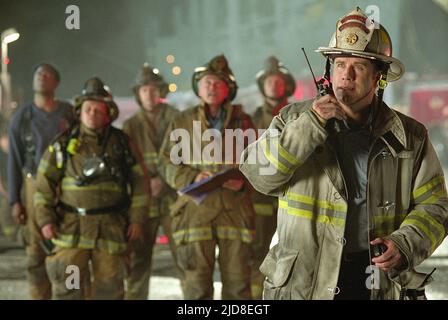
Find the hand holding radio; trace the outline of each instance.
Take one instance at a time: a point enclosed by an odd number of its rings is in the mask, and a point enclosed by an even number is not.
[[[336,98],[332,95],[327,95],[316,98],[312,106],[313,111],[326,121],[327,121],[333,118],[340,120],[346,119],[346,115]]]
[[[316,99],[313,103],[312,109],[320,118],[321,122],[333,132],[339,132],[345,127],[341,124],[336,125],[336,122],[347,118],[345,113],[336,98],[335,98],[330,77],[330,60],[327,58],[324,74],[321,79],[317,81],[306,54],[306,53],[303,47],[302,50],[313,78],[316,87],[317,93]]]
[[[387,272],[391,269],[398,269],[404,265],[406,260],[398,248],[392,240],[381,238],[377,238],[370,242],[372,246],[372,252],[373,256],[372,262],[383,271]]]

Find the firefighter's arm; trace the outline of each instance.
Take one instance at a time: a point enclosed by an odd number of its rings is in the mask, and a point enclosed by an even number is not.
[[[182,151],[182,146],[190,148],[190,142],[186,135],[183,137],[177,135],[176,128],[176,124],[172,121],[166,134],[161,149],[159,157],[159,172],[166,183],[176,190],[179,190],[188,185],[191,184],[200,173],[200,171],[188,165],[190,161]]]
[[[129,222],[132,224],[138,224],[142,225],[151,205],[151,200],[149,190],[147,190],[145,175],[144,170],[142,163],[138,161],[134,161],[131,169],[130,176],[130,181],[132,190],[131,201],[131,205],[129,211]],[[133,151],[134,157],[135,159],[135,151]]]
[[[132,191],[130,197],[130,206],[128,212],[129,225],[126,234],[128,241],[140,240],[143,241],[143,225],[146,215],[149,210],[151,203],[150,193],[147,186],[147,172],[142,160],[141,153],[137,146],[131,141],[129,134],[131,129],[127,126],[128,122],[126,122],[123,127],[123,131],[126,135],[126,139],[122,141],[124,143],[123,147],[127,149],[126,163],[126,167],[130,168],[128,177],[127,177]]]
[[[57,224],[56,206],[57,192],[63,174],[62,172],[62,168],[57,159],[57,152],[52,144],[44,154],[41,159],[38,167],[36,181],[36,192],[33,198],[33,202],[35,210],[37,225],[41,228],[49,224]]]
[[[20,138],[21,136],[20,132],[21,122],[16,113],[13,117],[10,125],[8,129],[9,148],[7,166],[7,176],[8,184],[7,188],[9,193],[9,203],[11,206],[17,203],[20,204],[22,203],[21,194],[20,193],[23,184],[22,171],[24,163],[24,157],[25,151]]]
[[[131,127],[129,120],[127,120],[123,123],[122,130],[122,131],[128,135],[128,136],[132,136],[132,132]]]
[[[273,119],[270,126],[256,142],[249,145],[243,153],[241,160],[240,169],[256,190],[264,194],[277,196],[282,194],[284,188],[294,173],[309,157],[318,145],[323,144],[329,135],[315,114],[309,110],[287,116],[287,110],[282,110],[282,112]]]
[[[432,254],[435,250],[442,242],[447,234],[448,230],[448,200],[444,176],[441,166],[434,149],[428,137],[426,132],[426,136],[423,142],[422,147],[416,162],[415,177],[413,180],[413,184],[410,207],[408,213],[401,224],[400,228],[387,237],[394,242],[406,259],[407,264],[404,270],[409,270],[418,265]]]

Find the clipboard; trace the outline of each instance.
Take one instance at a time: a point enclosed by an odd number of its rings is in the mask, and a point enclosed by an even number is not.
[[[178,195],[187,195],[191,197],[196,202],[194,203],[200,204],[209,194],[217,189],[223,185],[227,181],[233,179],[239,179],[243,177],[241,173],[238,168],[230,168],[217,173],[200,181],[196,182],[190,184],[178,191]]]

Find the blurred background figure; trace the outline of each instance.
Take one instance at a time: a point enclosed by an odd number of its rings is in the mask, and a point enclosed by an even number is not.
[[[179,196],[171,209],[173,236],[176,242],[177,263],[184,273],[184,299],[189,300],[208,300],[214,297],[213,275],[216,261],[218,262],[222,280],[222,299],[229,300],[251,299],[250,282],[253,233],[254,229],[253,222],[254,214],[248,191],[249,187],[241,177],[231,177],[221,183],[199,203],[187,195]],[[243,132],[255,130],[250,117],[242,111],[242,106],[232,104],[238,88],[234,75],[224,55],[220,55],[211,59],[206,65],[196,68],[192,78],[193,91],[202,99],[199,104],[181,113],[171,122],[163,143],[161,154],[161,162],[167,182],[176,190],[180,190],[194,182],[198,182],[225,170],[237,168],[240,155],[234,152],[235,140],[231,146],[224,136],[224,131],[239,129]],[[179,140],[191,150],[192,145],[193,152],[182,151],[178,162],[173,162],[171,152]],[[203,140],[195,148],[194,136],[208,130],[214,134],[210,144]],[[176,130],[186,132],[185,141],[183,137],[171,138],[176,135]],[[210,156],[210,147],[213,146],[214,158]],[[215,256],[217,247],[220,255]]]
[[[144,238],[142,242],[134,242],[133,244],[130,262],[130,272],[127,279],[126,299],[135,299],[144,300],[148,298],[149,288],[149,282],[152,266],[152,255],[159,227],[162,226],[164,233],[168,237],[174,263],[176,264],[174,242],[171,231],[169,209],[177,197],[176,191],[170,187],[159,173],[160,168],[158,158],[164,136],[170,122],[178,113],[174,107],[166,103],[164,99],[168,92],[168,85],[160,74],[158,70],[145,63],[137,75],[133,91],[140,110],[123,124],[123,131],[128,134],[135,148],[138,159],[144,168],[144,181],[148,190],[147,197],[151,204],[150,209],[145,218],[143,230]],[[177,268],[178,275],[181,279],[181,269]]]
[[[60,133],[66,130],[73,121],[73,108],[70,104],[56,99],[56,90],[60,82],[60,75],[58,70],[50,64],[42,63],[35,68],[33,74],[33,86],[34,96],[32,101],[17,110],[13,115],[9,129],[8,180],[9,203],[12,207],[12,213],[16,223],[22,226],[22,233],[27,255],[27,275],[31,299],[51,299],[51,287],[45,267],[46,254],[42,248],[41,243],[43,239],[35,220],[33,204],[33,197],[35,193],[35,179],[40,159],[52,140]]]
[[[264,104],[256,109],[253,119],[255,125],[257,129],[267,129],[269,126],[274,116],[278,114],[282,108],[288,104],[288,98],[293,95],[296,88],[295,79],[286,67],[275,57],[271,56],[266,60],[264,69],[259,71],[256,76],[257,85],[260,92],[264,98]],[[264,276],[260,271],[259,268],[269,250],[269,246],[276,229],[277,219],[278,199],[275,197],[267,196],[255,191],[253,198],[255,213],[255,239],[253,243],[254,257],[252,272],[252,280],[251,287],[253,299],[261,299],[262,295]]]
[[[0,117],[0,222],[1,230],[6,237],[15,242],[17,239],[18,227],[13,220],[11,213],[11,209],[8,202],[9,195],[7,190],[8,186],[7,179],[7,159],[9,150],[8,131],[8,125],[6,120],[4,117]]]

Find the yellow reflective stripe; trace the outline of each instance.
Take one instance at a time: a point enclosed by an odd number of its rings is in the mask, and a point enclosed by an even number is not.
[[[178,244],[190,242],[205,240],[211,240],[212,238],[212,232],[211,227],[203,227],[199,228],[194,228],[179,230],[173,233],[173,237],[177,245]]]
[[[434,235],[429,229],[428,227],[418,220],[410,218],[407,218],[403,223],[402,225],[409,225],[417,227],[419,229],[430,239],[432,251],[433,249],[434,251],[437,245],[437,241]]]
[[[416,199],[425,193],[441,185],[444,186],[444,180],[443,176],[438,176],[434,178],[427,183],[420,187],[412,193],[413,198]]]
[[[10,236],[14,234],[16,232],[17,228],[12,226],[3,226],[2,228],[3,232],[6,236]]]
[[[274,143],[275,147],[278,149],[280,156],[286,160],[293,166],[297,166],[300,164],[299,160],[298,160],[285,149],[282,147],[278,140],[277,139]]]
[[[58,234],[58,238],[51,240],[57,246],[65,248],[73,248],[75,247],[83,249],[92,249],[96,248],[100,250],[106,251],[111,254],[121,253],[125,251],[127,247],[127,244],[123,242],[119,242],[111,240],[99,239],[98,240],[86,238],[82,236],[79,238],[72,235]]]
[[[144,153],[143,158],[144,156],[144,161],[145,163],[150,165],[159,163],[158,162],[158,153],[154,152],[146,152],[148,153]]]
[[[62,234],[58,234],[56,239],[51,239],[53,243],[58,246],[68,248],[78,247],[84,249],[91,249],[95,247],[95,241],[92,239],[88,239],[84,237],[80,237],[72,235]]]
[[[138,196],[133,196],[132,199],[131,208],[138,208],[146,206],[147,202],[147,196],[145,195],[140,195]]]
[[[105,251],[111,254],[115,254],[124,252],[127,248],[127,244],[124,242],[119,242],[111,240],[101,239],[99,239],[95,241],[95,239],[86,238],[82,236],[81,236],[79,241],[77,245],[78,248],[87,249],[92,249],[97,248],[98,250]]]
[[[77,180],[73,178],[69,177],[65,177],[62,181],[62,190],[81,191],[93,191],[91,190],[99,191],[122,192],[122,188],[119,187],[116,183],[108,181],[104,182],[97,183],[85,186],[77,186],[76,184]]]
[[[294,170],[288,168],[277,160],[279,159],[273,155],[268,147],[268,144],[266,139],[262,139],[264,140],[261,140],[261,144],[265,157],[280,171],[285,174],[289,174]]]
[[[288,191],[287,196],[287,197],[295,201],[302,202],[309,205],[313,205],[317,204],[318,207],[325,209],[329,209],[334,211],[345,212],[347,211],[347,205],[343,204],[337,204],[326,201],[320,200],[307,196],[295,193],[289,192]]]
[[[66,242],[60,239],[52,239],[53,244],[60,247],[67,248],[71,248],[75,246],[71,243]]]
[[[134,174],[138,176],[143,176],[144,174],[142,167],[138,164],[135,165],[131,168],[133,169],[131,169]]]
[[[33,196],[33,204],[36,205],[46,205],[51,203],[52,202],[45,198],[44,194],[40,192],[36,192]]]
[[[95,240],[93,239],[86,238],[81,236],[79,241],[77,245],[77,247],[84,249],[91,249],[95,248]]]
[[[224,239],[235,240],[240,239],[244,242],[249,243],[251,243],[253,239],[253,232],[250,230],[246,228],[239,228],[228,226],[220,226],[222,227],[217,227],[217,235],[218,239]]]
[[[151,204],[148,214],[148,216],[151,218],[160,216],[159,215],[159,207],[156,201],[152,201]]]
[[[295,208],[288,205],[288,201],[284,200],[279,200],[279,207],[286,210],[287,213],[291,215],[297,216],[311,220],[313,220],[314,216],[316,220],[317,221],[321,223],[331,224],[337,226],[342,226],[346,223],[344,218],[332,217],[322,214],[317,213],[317,215],[310,210]]]
[[[390,223],[395,223],[395,222],[398,218],[398,222],[400,223],[404,220],[407,215],[407,212],[405,212],[397,216],[397,215],[394,214],[388,215],[380,215],[382,216],[377,215],[373,215],[373,220],[375,224]]]
[[[154,218],[159,216],[159,212],[157,211],[151,210],[148,212],[148,216],[151,218]]]
[[[58,233],[57,236],[57,238],[51,240],[55,245],[60,247],[67,248],[71,248],[75,246],[76,239],[75,238],[73,235],[67,235]]]
[[[254,209],[257,215],[268,216],[272,216],[274,213],[273,205],[272,204],[268,204],[257,203],[253,204]]]
[[[285,209],[287,210],[288,208],[288,204],[287,200],[279,199],[278,204],[279,202],[279,208]]]
[[[152,158],[156,158],[158,157],[158,153],[153,151],[151,152],[150,150],[149,152],[145,152],[144,155],[144,157]]]
[[[427,221],[433,227],[442,235],[446,234],[445,233],[445,229],[444,226],[430,215],[425,212],[421,211],[415,211],[411,212],[410,216],[415,215]]]
[[[406,218],[401,225],[409,225],[414,226],[421,230],[431,241],[431,246],[433,250],[442,242],[445,236],[445,231],[444,226],[428,214],[422,211],[412,211]]]
[[[388,235],[395,231],[398,227],[403,221],[407,215],[407,209],[405,212],[399,215],[392,214],[388,215],[382,216],[373,215],[372,218],[374,226],[373,233],[375,237],[383,237]]]
[[[106,251],[111,254],[115,254],[124,252],[127,248],[127,244],[123,242],[111,241],[113,240],[98,239],[97,244],[97,248],[100,250]]]
[[[445,237],[445,229],[443,225],[435,219],[425,212],[421,211],[412,211],[406,218],[403,223],[405,225],[414,225],[419,228],[433,240],[434,249]],[[434,231],[429,230],[433,229]]]
[[[434,192],[426,199],[418,203],[419,204],[427,205],[428,204],[436,204],[440,199],[442,197],[446,195],[444,190],[442,188],[441,190]]]

